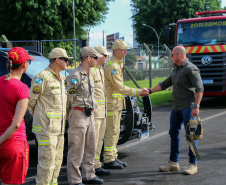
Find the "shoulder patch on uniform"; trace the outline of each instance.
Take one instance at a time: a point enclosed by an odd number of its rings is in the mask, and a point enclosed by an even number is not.
[[[76,91],[75,88],[71,88],[69,91],[70,94],[75,94]]]
[[[39,94],[40,90],[40,87],[39,86],[35,86],[33,89],[33,93],[38,94]]]
[[[77,79],[71,79],[71,84],[76,84],[77,83]]]
[[[111,73],[112,74],[116,74],[116,70],[112,70]]]
[[[35,83],[42,84],[43,83],[43,79],[39,78],[38,77],[35,81]]]

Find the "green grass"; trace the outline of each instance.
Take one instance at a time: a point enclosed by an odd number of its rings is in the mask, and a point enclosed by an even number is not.
[[[151,100],[152,104],[153,107],[164,104],[171,103],[173,99],[172,98],[172,91],[170,90],[166,90],[158,92],[157,92],[150,95]],[[137,81],[141,88],[148,88],[149,86],[149,80],[144,80],[140,81]],[[163,78],[157,78],[152,80],[152,87],[156,86],[159,82],[167,78],[165,77]],[[136,85],[131,81],[125,81],[124,84],[132,88],[136,88]],[[142,105],[139,101],[139,106],[143,107],[142,106]]]

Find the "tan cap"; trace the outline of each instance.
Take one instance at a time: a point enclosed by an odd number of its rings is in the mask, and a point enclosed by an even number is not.
[[[73,59],[73,57],[68,57],[68,56],[66,52],[67,51],[61,48],[55,48],[53,49],[52,50],[49,54],[49,59],[58,58],[59,57],[63,57],[69,59]]]
[[[94,55],[98,57],[102,57],[102,55],[97,52],[93,47],[91,47],[85,46],[87,47],[83,47],[80,52],[80,55],[83,56],[87,56]]]
[[[124,50],[130,48],[130,46],[127,46],[125,42],[122,40],[118,39],[114,41],[112,47],[113,51],[115,49],[120,49]]]
[[[97,52],[101,54],[107,55],[111,55],[113,53],[108,52],[104,46],[97,46],[95,47],[94,47]]]

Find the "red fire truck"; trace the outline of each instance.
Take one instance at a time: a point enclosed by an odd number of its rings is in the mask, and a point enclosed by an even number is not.
[[[175,41],[176,45],[182,45],[186,48],[187,56],[190,62],[194,63],[200,70],[201,75],[204,87],[204,96],[226,96],[226,10],[221,10],[217,11],[196,12],[197,17],[193,18],[178,20],[177,23],[175,37]]]

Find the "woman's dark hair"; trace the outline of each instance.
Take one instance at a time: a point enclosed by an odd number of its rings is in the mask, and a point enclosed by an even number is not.
[[[10,80],[11,76],[11,74],[12,70],[17,69],[21,66],[22,66],[23,63],[19,64],[13,64],[13,59],[11,58],[10,57],[7,63],[7,68],[9,73],[6,79],[6,80]]]

